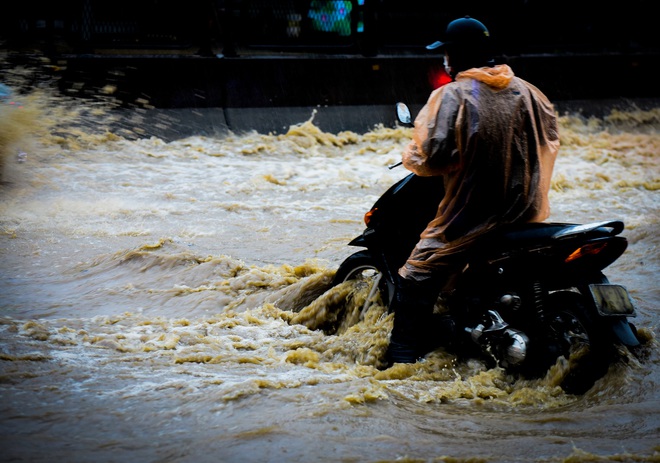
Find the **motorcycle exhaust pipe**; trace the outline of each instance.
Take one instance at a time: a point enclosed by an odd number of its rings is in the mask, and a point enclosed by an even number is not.
[[[505,332],[513,342],[506,348],[505,355],[505,361],[507,362],[507,366],[513,366],[521,364],[526,359],[527,351],[527,347],[529,340],[525,334],[517,330],[507,329]]]
[[[510,328],[507,324],[496,311],[488,310],[491,320],[491,324],[488,328],[484,324],[480,324],[473,328],[466,327],[465,331],[470,334],[472,340],[486,350],[501,357],[496,359],[501,363],[503,367],[507,367],[519,365],[525,361],[527,354],[529,339],[526,334],[518,330]]]

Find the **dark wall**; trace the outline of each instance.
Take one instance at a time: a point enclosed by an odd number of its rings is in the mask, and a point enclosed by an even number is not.
[[[143,103],[150,107],[231,107],[236,108],[302,106],[378,105],[401,101],[423,103],[433,89],[433,75],[441,71],[441,61],[436,57],[317,57],[290,59],[263,57],[230,58],[114,57],[87,56],[71,58],[61,62],[63,68],[56,76],[62,91],[71,96],[94,97],[102,87],[112,86],[112,96],[130,106]],[[660,98],[660,90],[656,78],[660,69],[659,55],[621,56],[569,56],[514,57],[508,60],[516,75],[533,83],[554,100],[632,98]]]
[[[72,0],[56,2],[39,0],[14,3],[0,18],[0,48],[7,48],[10,58],[6,66],[29,63],[35,54],[45,54],[54,65],[45,67],[57,80],[61,90],[69,95],[94,98],[102,88],[113,88],[112,97],[131,107],[138,106],[165,108],[259,108],[368,105],[389,105],[394,101],[423,102],[433,88],[432,77],[441,71],[440,56],[427,51],[423,46],[441,37],[447,22],[468,13],[489,26],[499,61],[512,65],[516,74],[540,87],[552,100],[660,97],[656,76],[660,73],[660,47],[649,0],[630,0],[613,8],[604,2],[591,0],[428,1],[414,0],[350,0],[350,28],[324,31],[313,23],[310,10],[323,13],[330,2],[290,0]],[[339,19],[345,12],[330,11],[329,22]]]
[[[55,2],[51,0],[12,2],[12,8],[2,10],[0,34],[14,46],[36,43],[55,52],[59,47],[78,52],[114,47],[143,48],[148,47],[173,48],[197,47],[202,52],[223,50],[228,54],[260,50],[283,51],[299,50],[370,55],[415,51],[439,37],[450,20],[466,15],[482,20],[490,29],[498,51],[505,55],[548,53],[618,53],[658,51],[660,46],[652,0],[630,0],[612,5],[600,0],[503,0],[498,1],[346,0],[344,11],[327,7],[332,3],[319,0],[138,0],[67,0]],[[348,36],[339,29],[321,30],[313,14],[327,14],[327,24],[334,24],[342,14],[351,20]]]

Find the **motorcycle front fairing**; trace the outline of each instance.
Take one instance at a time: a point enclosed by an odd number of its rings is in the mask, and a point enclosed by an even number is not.
[[[441,200],[444,195],[444,185],[442,177],[422,177],[411,173],[394,184],[382,195],[365,215],[364,219],[366,227],[362,234],[352,240],[348,245],[368,248],[379,255],[391,274],[395,273],[405,262],[429,222],[434,218]]]

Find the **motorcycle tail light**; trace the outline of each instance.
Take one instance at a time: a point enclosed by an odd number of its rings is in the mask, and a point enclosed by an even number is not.
[[[378,209],[376,208],[374,208],[370,210],[364,215],[364,222],[368,227],[374,215],[377,211]]]
[[[598,243],[590,243],[579,247],[566,257],[565,262],[568,263],[575,261],[586,256],[593,256],[597,255],[603,251],[608,246],[608,242],[600,242]]]

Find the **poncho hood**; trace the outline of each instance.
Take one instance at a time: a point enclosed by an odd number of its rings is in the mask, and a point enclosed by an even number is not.
[[[456,75],[456,80],[469,79],[474,79],[484,83],[493,89],[500,90],[507,87],[511,82],[514,76],[513,70],[507,65],[499,65],[491,67],[472,68],[461,72]]]

